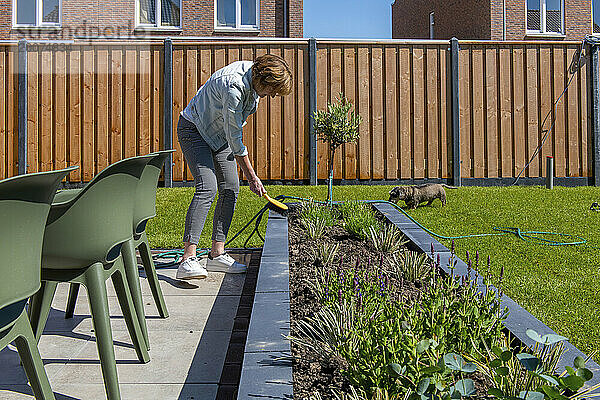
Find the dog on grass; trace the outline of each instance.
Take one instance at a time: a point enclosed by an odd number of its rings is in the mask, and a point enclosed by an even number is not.
[[[398,186],[393,188],[389,193],[389,199],[388,201],[396,203],[400,200],[404,200],[409,209],[416,209],[419,203],[427,202],[427,205],[431,205],[436,198],[439,198],[442,203],[442,206],[445,206],[447,201],[444,187],[450,189],[458,189],[455,187],[444,184],[423,184],[425,185],[405,186]]]

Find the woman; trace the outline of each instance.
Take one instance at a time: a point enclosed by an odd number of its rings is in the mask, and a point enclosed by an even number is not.
[[[235,62],[215,72],[199,90],[180,116],[177,129],[178,137],[185,159],[194,177],[195,183],[195,193],[186,215],[184,240],[184,253],[176,275],[177,279],[202,279],[207,277],[207,271],[242,273],[246,271],[246,266],[235,261],[223,250],[239,191],[239,181],[237,170],[238,163],[249,183],[250,190],[259,196],[267,192],[253,169],[248,157],[248,152],[242,141],[242,128],[248,116],[256,111],[260,98],[267,96],[286,95],[291,92],[292,84],[290,69],[282,58],[268,54],[258,57],[254,62],[248,61]],[[207,259],[200,260],[196,256],[196,250],[206,218],[218,190],[218,197],[213,219],[212,247]]]

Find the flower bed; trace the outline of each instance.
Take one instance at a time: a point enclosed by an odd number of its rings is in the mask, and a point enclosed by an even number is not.
[[[577,391],[591,373],[578,359],[570,377],[552,377],[553,367],[540,362],[552,363],[560,352],[560,338],[556,335],[536,336],[531,332],[532,340],[546,343],[531,354],[523,353],[502,341],[500,322],[505,314],[496,299],[493,288],[484,281],[484,295],[478,290],[481,279],[473,269],[471,277],[456,279],[443,276],[440,269],[449,257],[445,251],[439,255],[439,265],[432,265],[423,257],[398,246],[393,229],[368,229],[381,224],[368,212],[350,210],[343,216],[344,226],[318,208],[308,207],[301,219],[295,212],[290,214],[289,240],[290,250],[290,290],[294,363],[294,398],[333,398],[331,389],[344,393],[352,392],[351,386],[366,394],[347,398],[370,398],[378,387],[392,398],[435,398],[471,396],[481,398],[488,393],[499,398],[518,396],[529,398],[544,398],[555,392],[565,394]],[[261,362],[274,358],[261,354]],[[530,382],[526,385],[515,384],[519,379]],[[414,241],[419,234],[415,231],[409,234]]]

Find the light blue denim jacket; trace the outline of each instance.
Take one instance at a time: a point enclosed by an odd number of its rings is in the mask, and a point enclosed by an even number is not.
[[[259,101],[259,97],[252,87],[252,61],[238,61],[216,71],[197,92],[194,97],[181,114],[187,120],[194,124],[208,145],[215,151],[228,144],[232,150],[233,154],[239,156],[244,156],[249,153],[242,141],[242,129],[248,116],[256,111]]]

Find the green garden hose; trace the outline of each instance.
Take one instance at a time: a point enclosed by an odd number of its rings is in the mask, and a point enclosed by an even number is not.
[[[393,206],[405,215],[413,222],[422,229],[431,235],[441,239],[451,240],[480,237],[500,236],[513,235],[523,241],[535,244],[553,246],[566,246],[585,245],[591,248],[598,248],[589,245],[585,239],[580,236],[556,232],[534,231],[523,231],[518,227],[493,227],[494,233],[486,233],[455,236],[446,236],[438,234],[425,227],[399,206],[395,203],[383,200],[361,200],[360,202],[371,204],[389,204]],[[255,227],[244,243],[244,248],[256,232],[264,243],[264,239],[259,231],[259,226],[264,214],[270,208],[268,203],[225,244],[227,245],[238,237],[255,221]],[[156,254],[152,259],[171,260],[173,261],[161,262],[155,261],[156,268],[163,268],[173,266],[183,254],[183,249],[178,249]],[[310,201],[321,204],[331,204],[332,200],[328,202],[309,199],[294,196],[280,195],[274,198],[280,201],[287,200]],[[562,241],[543,238],[543,236],[570,238],[571,241]],[[198,257],[208,254],[208,250],[197,250]]]

